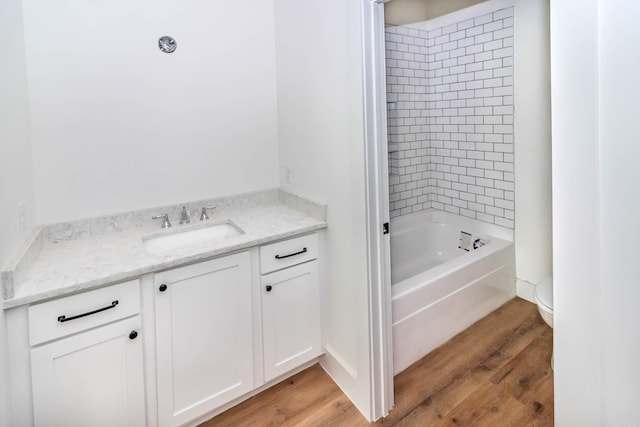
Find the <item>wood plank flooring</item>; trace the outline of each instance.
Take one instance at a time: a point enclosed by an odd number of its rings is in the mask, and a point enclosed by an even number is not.
[[[535,305],[517,298],[504,305],[423,358],[395,377],[395,406],[388,416],[370,425],[318,364],[267,390],[201,425],[200,427],[239,426],[457,426],[491,427],[553,426],[553,378],[550,362],[552,347],[552,330],[540,319]]]

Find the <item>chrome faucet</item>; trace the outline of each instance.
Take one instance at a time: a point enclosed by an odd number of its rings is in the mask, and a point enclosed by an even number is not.
[[[191,223],[190,222],[190,214],[189,210],[187,210],[185,206],[183,206],[181,216],[180,222],[178,222],[182,225]]]
[[[215,204],[211,206],[206,207],[202,207],[201,215],[200,217],[200,221],[205,221],[209,220],[209,216],[207,214],[207,210],[212,210],[216,208]]]
[[[163,219],[163,222],[161,227],[164,229],[170,228],[171,226],[171,224],[169,220],[168,214],[161,214],[163,215],[153,216],[152,219]]]

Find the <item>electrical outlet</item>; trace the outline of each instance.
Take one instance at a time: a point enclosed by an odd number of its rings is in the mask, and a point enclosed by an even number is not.
[[[24,201],[22,201],[18,203],[18,222],[20,231],[23,233],[26,231],[26,205]]]

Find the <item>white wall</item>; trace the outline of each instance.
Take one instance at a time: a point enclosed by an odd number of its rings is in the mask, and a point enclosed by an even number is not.
[[[323,325],[328,355],[323,365],[365,416],[371,417],[369,336],[366,250],[364,144],[361,18],[360,0],[329,0],[321,2],[304,2],[293,0],[276,0],[276,33],[278,80],[278,109],[280,144],[281,183],[283,188],[326,201],[329,207],[325,257],[327,270],[324,279],[326,321]],[[285,166],[291,169],[291,183],[286,182]]]
[[[384,6],[385,11],[384,16],[385,23],[391,25],[402,25],[410,23],[425,21],[429,19],[429,15],[427,2],[423,0],[395,0],[388,3]]]
[[[640,150],[637,127],[640,114],[640,88],[637,71],[640,67],[640,58],[635,45],[640,38],[640,5],[637,1],[599,0],[599,86],[600,160],[601,282],[602,331],[603,343],[603,425],[640,425],[640,364],[640,335],[638,328],[640,321],[638,306],[640,299],[640,267],[638,245],[640,241]]]
[[[105,0],[92,1],[66,0],[45,3],[35,0],[24,0],[25,32],[34,173],[38,223],[53,222],[274,187],[278,185],[278,158],[274,23],[273,1],[253,0],[222,2],[195,0],[189,2]],[[178,45],[176,52],[167,55],[158,49],[158,38],[164,35],[175,37]]]
[[[424,21],[438,17],[482,2],[487,0],[395,0],[385,5],[385,23],[393,25],[401,25]]]
[[[0,269],[8,262],[33,224],[33,186],[28,131],[27,101],[21,7],[19,0],[5,0],[0,3],[0,38],[3,42],[0,48],[0,121]],[[5,316],[0,298],[0,426],[11,426],[8,370],[8,354]],[[24,202],[26,208],[25,227],[21,225],[18,213],[19,202]]]
[[[640,393],[637,386],[640,381],[640,342],[637,327],[640,323],[640,311],[636,308],[640,297],[638,252],[640,207],[640,171],[637,166],[640,148],[637,143],[637,121],[640,111],[636,101],[640,94],[636,71],[640,60],[633,50],[633,43],[640,38],[640,5],[633,1],[592,0],[574,0],[551,3],[552,94],[553,116],[554,313],[555,381],[556,425],[606,426],[632,426],[640,424]]]
[[[601,377],[600,248],[598,125],[596,0],[575,0],[551,3],[552,122],[553,190],[553,225],[554,311],[555,413],[557,426],[572,425],[597,426],[603,425],[601,415],[602,382]]]
[[[475,5],[483,2],[488,0],[427,0],[428,19],[431,19],[445,15],[455,11]]]
[[[601,377],[600,248],[598,129],[596,0],[573,0],[551,3],[551,43],[553,170],[553,225],[554,313],[555,410],[556,424],[561,425],[603,426],[601,415],[602,383]]]
[[[549,0],[515,0],[514,102],[515,106],[515,237],[517,278],[535,284],[552,274],[551,152],[550,60],[549,45]]]

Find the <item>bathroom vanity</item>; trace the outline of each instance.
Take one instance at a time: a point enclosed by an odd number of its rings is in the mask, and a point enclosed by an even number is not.
[[[327,207],[278,190],[230,198],[200,201],[185,209],[192,212],[215,203],[219,207],[206,222],[191,218],[191,223],[164,229],[150,217],[165,212],[173,220],[182,207],[177,206],[38,228],[2,277],[13,287],[4,289],[9,341],[14,420],[18,425],[55,426],[80,425],[104,426],[125,425],[173,426],[195,425],[316,362],[323,351],[321,328],[321,293],[319,275]]]

